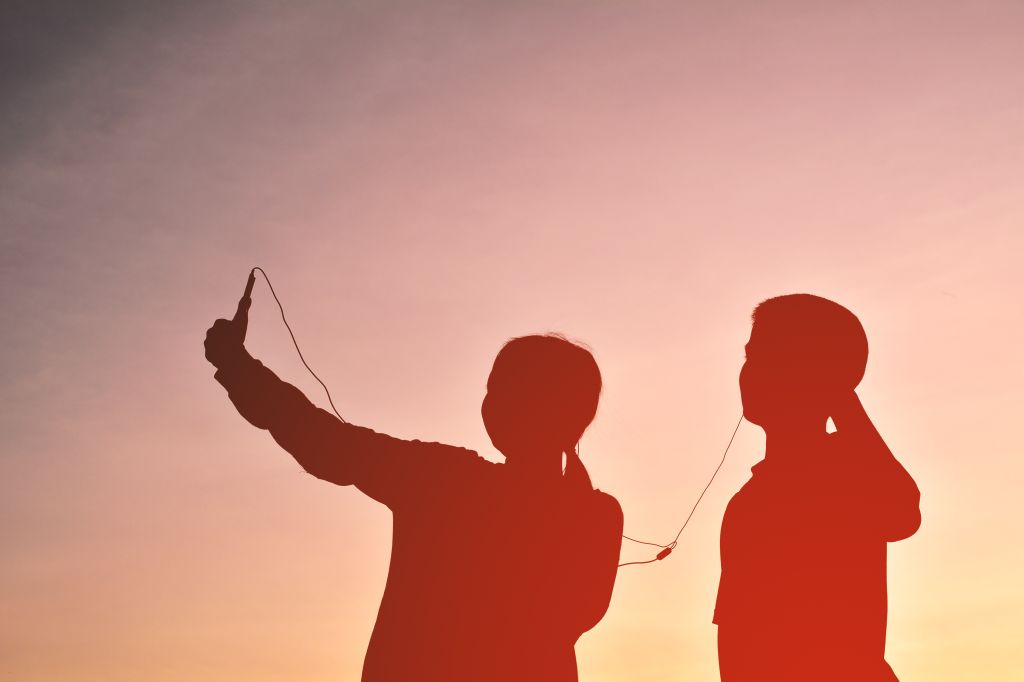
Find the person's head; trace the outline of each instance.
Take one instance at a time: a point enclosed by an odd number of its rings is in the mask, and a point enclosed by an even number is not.
[[[831,397],[854,390],[864,374],[868,353],[867,337],[859,320],[851,311],[833,301],[808,294],[792,294],[769,299],[759,304],[753,312],[750,339],[746,346],[746,360],[740,373],[740,385],[744,414],[747,420],[767,428],[776,425],[796,424],[828,419]]]
[[[590,351],[555,334],[525,336],[512,339],[505,344],[496,357],[487,384],[487,390],[481,410],[485,426],[493,444],[510,462],[516,460],[528,462],[529,458],[572,453],[574,447],[595,416],[602,385],[600,371]]]

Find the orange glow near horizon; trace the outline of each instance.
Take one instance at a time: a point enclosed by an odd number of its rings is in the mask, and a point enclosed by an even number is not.
[[[872,350],[860,394],[877,427],[922,490],[923,526],[913,538],[890,546],[888,660],[903,681],[1013,680],[1024,666],[1020,535],[1022,458],[1017,429],[1022,402],[1024,203],[1024,7],[1010,2],[726,7],[720,3],[560,3],[516,8],[483,3],[297,8],[260,1],[242,13],[183,11],[161,24],[113,22],[89,51],[18,93],[27,136],[3,147],[0,164],[4,341],[0,530],[2,539],[0,653],[10,680],[286,681],[357,680],[388,567],[390,513],[354,490],[317,482],[234,412],[203,357],[202,336],[216,317],[231,317],[250,266],[261,265],[275,284],[306,357],[329,386],[345,418],[393,435],[463,445],[497,460],[480,420],[480,402],[493,356],[507,338],[531,332],[559,331],[592,347],[605,379],[602,403],[580,449],[596,486],[619,498],[629,535],[668,542],[711,473],[740,412],[737,378],[753,305],[772,295],[805,291],[832,298],[859,314]],[[717,534],[725,505],[764,452],[761,430],[744,422],[728,460],[670,559],[621,569],[607,617],[577,645],[581,681],[717,680],[713,610],[719,567]],[[258,280],[249,322],[249,351],[321,405],[327,401],[299,362],[267,288]],[[650,557],[627,543],[623,560]]]

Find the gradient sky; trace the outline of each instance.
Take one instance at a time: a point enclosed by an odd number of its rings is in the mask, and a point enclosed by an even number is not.
[[[305,352],[349,420],[394,434],[465,445],[495,460],[478,414],[493,354],[510,335],[557,330],[589,343],[607,382],[599,415],[581,446],[595,484],[621,500],[629,533],[667,543],[711,472],[740,411],[737,380],[753,305],[771,295],[805,290],[839,300],[861,316],[873,347],[861,395],[884,437],[921,486],[924,524],[916,536],[890,547],[888,659],[904,681],[1017,680],[1024,665],[1021,435],[1024,329],[1024,5],[1019,2],[415,2],[4,3],[0,16],[0,311],[4,355],[0,367],[0,677],[12,680],[282,682],[357,679],[386,574],[390,541],[389,512],[356,492],[316,481],[234,412],[203,357],[202,338],[215,317],[230,317],[253,264],[269,271]],[[577,647],[583,681],[717,679],[712,612],[719,570],[717,535],[724,506],[764,451],[761,431],[745,423],[727,463],[670,560],[621,570],[608,616]],[[265,285],[257,283],[249,331],[249,350],[322,404],[326,401],[295,355]],[[626,548],[624,558],[649,558],[643,549]]]

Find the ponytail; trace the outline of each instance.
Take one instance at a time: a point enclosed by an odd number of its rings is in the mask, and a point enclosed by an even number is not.
[[[591,479],[588,472],[575,448],[569,448],[565,451],[566,459],[566,466],[563,475],[564,480],[572,489],[587,492],[593,491],[593,487]]]

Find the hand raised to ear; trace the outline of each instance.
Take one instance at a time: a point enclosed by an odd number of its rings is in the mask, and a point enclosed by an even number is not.
[[[855,390],[850,390],[837,393],[832,398],[830,402],[830,416],[834,422],[837,432],[852,428],[863,421],[866,417],[865,410]]]

